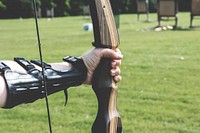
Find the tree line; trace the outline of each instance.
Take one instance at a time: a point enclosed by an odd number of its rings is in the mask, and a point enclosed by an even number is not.
[[[31,0],[0,0],[0,17],[3,18],[17,18],[22,17],[24,18],[33,17],[33,1]],[[73,0],[36,0],[37,5],[38,9],[36,10],[41,11],[41,15],[42,17],[46,17],[47,16],[46,11],[53,9],[54,9],[54,12],[55,16],[61,16],[74,15],[70,13],[72,12],[72,11],[78,3]],[[83,2],[79,3],[82,5]],[[77,0],[75,1],[79,1],[81,0]]]
[[[83,14],[83,8],[81,7],[88,5],[88,0],[36,0],[38,7],[38,11],[40,11],[41,17],[48,17],[47,11],[52,11],[53,9],[53,14],[55,17],[62,16],[72,16],[79,15]],[[0,0],[0,18],[21,18],[19,17],[26,18],[33,17],[33,5],[32,0]],[[132,13],[136,12],[136,0],[110,0],[113,10],[114,13]],[[157,0],[149,0],[150,12],[155,12],[156,10],[156,4]],[[181,9],[186,10],[188,9],[188,0],[181,0],[182,3],[179,4],[181,8]]]

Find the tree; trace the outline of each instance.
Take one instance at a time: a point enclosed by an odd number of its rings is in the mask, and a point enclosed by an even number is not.
[[[20,16],[24,18],[32,17],[33,15],[33,11],[32,13],[33,9],[32,2],[31,0],[21,0],[21,7]]]
[[[41,12],[43,17],[47,17],[47,10],[51,10],[56,6],[53,1],[54,0],[41,0],[41,8],[42,12]]]
[[[70,0],[55,0],[53,1],[55,5],[55,16],[65,16],[69,15],[70,5]]]
[[[6,7],[2,0],[0,0],[0,10],[5,10],[6,8]]]
[[[6,14],[5,16],[6,10],[6,5],[4,4],[4,0],[0,0],[0,18],[5,18]]]
[[[120,3],[120,7],[121,13],[126,13],[135,12],[136,10],[136,0],[122,0]]]
[[[0,18],[1,17],[2,18],[17,18],[24,17],[22,18],[32,17],[33,15],[33,10],[32,1],[30,0],[0,0],[0,2],[2,2],[5,7],[4,11],[3,12],[3,16],[1,12]],[[37,0],[37,3],[39,3],[39,0]]]
[[[70,0],[70,4],[71,10],[70,8],[69,14],[73,16],[82,14],[82,7],[84,4],[83,5],[83,0]]]

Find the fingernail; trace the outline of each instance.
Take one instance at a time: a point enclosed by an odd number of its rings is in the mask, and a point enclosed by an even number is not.
[[[115,82],[117,83],[121,81],[122,80],[121,76],[115,76]]]
[[[123,55],[121,54],[117,54],[118,59],[119,58],[123,58]]]
[[[116,62],[112,62],[112,67],[114,67],[118,64]]]
[[[115,76],[115,70],[113,69],[111,69],[111,76]]]

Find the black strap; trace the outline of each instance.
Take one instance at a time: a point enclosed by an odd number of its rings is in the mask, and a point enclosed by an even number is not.
[[[68,57],[64,57],[63,60],[64,61],[70,63],[76,68],[79,70],[80,70],[84,73],[84,77],[86,78],[87,72],[87,68],[82,58],[80,58],[72,56],[66,56]]]
[[[27,60],[21,57],[14,57],[14,61],[15,61],[21,66],[28,72],[34,69],[35,69],[34,65],[33,65]]]
[[[68,93],[67,89],[64,89],[65,100],[65,104],[64,105],[66,106],[68,102]]]
[[[30,62],[39,66],[42,67],[42,66],[46,69],[52,69],[53,70],[50,64],[48,64],[44,62],[42,62],[38,60],[31,60]],[[65,104],[64,104],[66,107],[68,100],[68,93],[67,89],[64,89],[65,100]]]
[[[44,62],[42,62],[39,60],[31,60],[30,62],[41,67],[47,68],[51,68],[51,65],[48,64]]]

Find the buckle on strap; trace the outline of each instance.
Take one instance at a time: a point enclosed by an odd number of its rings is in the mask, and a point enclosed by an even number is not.
[[[35,69],[34,65],[33,65],[28,61],[21,57],[14,57],[14,61],[15,61],[21,66],[28,72],[34,69]]]
[[[5,63],[1,62],[0,63],[0,72],[3,73],[7,70],[11,70],[10,67],[8,67]]]
[[[51,65],[48,64],[44,62],[42,62],[39,60],[31,60],[30,62],[41,67],[44,67],[46,69],[50,69],[54,71],[51,66]],[[68,102],[68,93],[67,89],[64,89],[65,100],[65,104],[64,105],[66,106]],[[48,81],[47,80],[47,82],[48,82]]]

